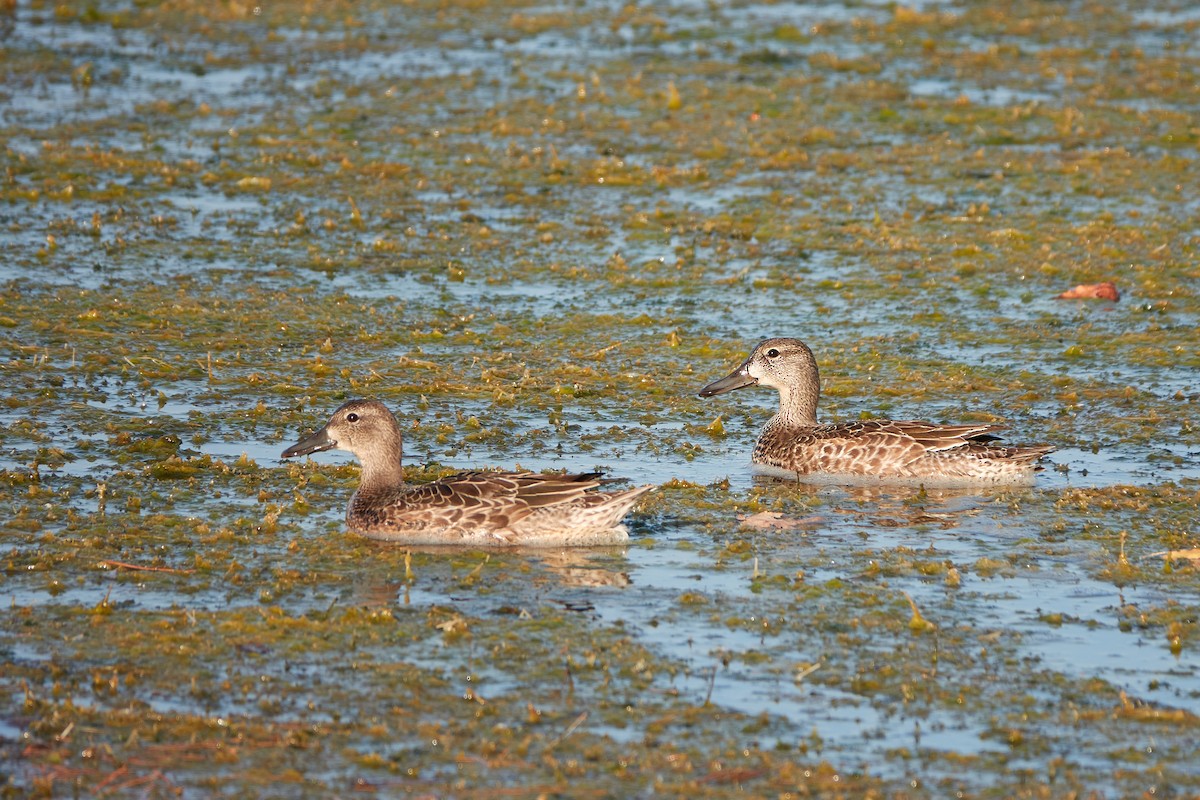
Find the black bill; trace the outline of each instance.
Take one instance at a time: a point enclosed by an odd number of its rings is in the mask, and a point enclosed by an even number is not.
[[[758,379],[748,374],[748,365],[744,364],[729,375],[707,385],[698,392],[700,397],[709,397],[733,391],[738,389],[758,384]]]
[[[288,458],[305,455],[330,449],[337,445],[336,440],[330,438],[324,427],[307,438],[295,444],[283,451],[281,458]]]

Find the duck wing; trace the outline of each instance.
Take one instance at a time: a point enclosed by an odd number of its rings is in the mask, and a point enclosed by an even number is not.
[[[388,497],[358,493],[353,499],[349,516],[363,525],[371,527],[461,530],[500,530],[508,528],[541,508],[576,501],[600,484],[598,473],[552,475],[523,472],[465,472],[421,485],[408,486]]]
[[[1000,437],[994,433],[1003,429],[1003,425],[974,424],[946,425],[917,421],[867,420],[855,424],[863,426],[863,435],[878,434],[895,436],[901,439],[907,439],[918,445],[926,452],[942,452],[998,440]]]
[[[942,454],[957,450],[983,447],[999,438],[993,432],[1003,427],[989,424],[963,425],[941,425],[918,421],[863,420],[854,422],[821,425],[808,429],[791,441],[792,463],[802,466],[803,471],[848,472],[854,474],[884,474],[906,469],[908,465],[934,454]]]

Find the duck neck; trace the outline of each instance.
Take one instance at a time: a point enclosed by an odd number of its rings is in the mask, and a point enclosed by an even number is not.
[[[794,380],[782,381],[776,387],[780,394],[780,408],[776,419],[788,427],[813,427],[818,424],[816,415],[820,391],[819,372],[815,358],[807,347],[802,345],[798,354],[801,368],[794,373]]]
[[[371,454],[370,458],[363,459],[359,491],[376,492],[392,490],[402,488],[405,484],[402,462],[402,449],[398,439],[394,444],[390,443]]]
[[[780,389],[780,407],[776,418],[783,424],[789,427],[813,427],[818,424],[816,414],[818,399],[818,393],[812,387],[804,386],[802,387],[785,387]]]

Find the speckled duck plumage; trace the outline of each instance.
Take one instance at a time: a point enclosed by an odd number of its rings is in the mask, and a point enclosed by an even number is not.
[[[819,425],[816,415],[820,389],[817,363],[808,345],[794,338],[773,338],[761,342],[744,362],[729,375],[704,387],[699,395],[706,398],[756,384],[776,388],[780,394],[780,411],[768,421],[757,440],[752,457],[754,465],[799,476],[822,476],[830,478],[873,479],[941,486],[1029,483],[1041,468],[1036,462],[1055,448],[1048,446],[1005,446],[997,444],[999,424],[943,425],[917,421],[869,420]]]
[[[352,400],[339,407],[322,429],[281,453],[284,459],[335,448],[352,452],[362,464],[360,485],[351,498],[345,519],[350,530],[366,537],[418,545],[532,546],[536,547],[620,544],[629,538],[621,520],[641,496],[653,488],[650,484],[615,492],[593,491],[600,485],[599,474],[538,474],[526,472],[466,472],[421,485],[406,485],[401,465],[402,433],[394,416],[380,401]]]

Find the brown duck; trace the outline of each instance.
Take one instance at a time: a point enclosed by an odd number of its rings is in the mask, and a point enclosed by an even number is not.
[[[807,344],[792,338],[773,338],[761,342],[744,362],[729,375],[702,388],[699,396],[709,397],[756,384],[774,388],[780,392],[780,408],[763,429],[753,450],[753,464],[798,476],[817,476],[915,483],[940,487],[1027,483],[1042,469],[1037,460],[1056,449],[1050,446],[1004,446],[997,443],[1000,424],[942,425],[918,421],[867,420],[819,425],[816,415],[820,389],[817,363]]]
[[[599,473],[573,474],[538,474],[527,472],[466,472],[422,485],[406,485],[401,465],[402,433],[394,416],[380,401],[352,400],[338,408],[324,427],[282,453],[283,459],[335,448],[350,451],[362,465],[360,484],[350,501],[345,520],[350,530],[370,538],[420,545],[531,546],[539,547],[619,544],[629,538],[621,520],[641,496],[654,487],[647,485],[616,492],[593,491],[600,485]]]

